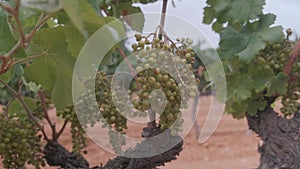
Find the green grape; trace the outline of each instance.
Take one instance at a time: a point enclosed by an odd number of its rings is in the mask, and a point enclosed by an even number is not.
[[[74,107],[71,103],[71,105],[68,105],[62,110],[57,111],[57,116],[59,116],[68,121],[71,123],[71,129],[70,127],[72,139],[72,151],[78,153],[86,146],[86,140],[84,128],[79,121],[77,117],[77,115],[74,109]]]
[[[285,40],[279,43],[268,43],[266,47],[262,50],[259,53],[256,57],[255,60],[256,67],[259,69],[267,69],[272,71],[276,75],[284,71],[285,67],[287,64],[289,60],[290,55],[293,48],[294,42],[291,42],[287,40]],[[299,91],[300,93],[300,87],[299,89],[300,84],[299,80],[292,80],[294,81],[290,81],[288,86],[287,91],[285,94],[281,95],[282,99],[281,99],[283,107],[281,109],[281,113],[285,116],[293,115],[294,113],[298,111],[300,106],[299,103],[300,96]],[[300,67],[299,60],[298,58],[292,68],[291,74],[299,78]],[[254,98],[260,95],[259,99],[263,100],[266,99],[260,96],[261,95],[265,95],[262,93],[255,93]],[[262,91],[265,92],[267,91]]]
[[[171,129],[171,134],[174,135],[183,130],[182,123],[177,122],[178,120],[183,122],[180,108],[181,102],[187,104],[189,99],[195,96],[198,90],[197,86],[189,82],[194,82],[196,85],[196,80],[194,75],[190,73],[192,69],[192,65],[195,61],[195,54],[190,46],[193,42],[193,40],[189,38],[177,38],[178,48],[175,43],[162,40],[158,38],[153,38],[153,42],[141,44],[145,46],[138,45],[137,51],[134,47],[133,50],[141,60],[136,69],[137,73],[137,79],[141,87],[137,93],[140,98],[133,103],[135,108],[141,111],[140,114],[147,115],[147,111],[152,107],[150,101],[156,105],[160,105],[158,100],[148,98],[152,90],[159,89],[165,93],[167,101],[165,109],[160,113],[159,124],[162,130]],[[135,34],[137,42],[145,40],[145,36]],[[172,75],[162,70],[161,68],[173,73]],[[159,68],[156,66],[158,65],[162,66]]]
[[[26,116],[22,116],[23,112],[19,112],[11,113],[4,112],[3,114],[0,114],[0,155],[3,159],[2,163],[4,168],[25,168],[24,166],[27,164],[32,165],[36,168],[41,168],[39,167],[45,165],[45,161],[44,161],[42,148],[41,137],[38,133],[39,133],[40,129],[30,118]]]

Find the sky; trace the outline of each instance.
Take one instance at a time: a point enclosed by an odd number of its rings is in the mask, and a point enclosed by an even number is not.
[[[182,18],[188,21],[203,33],[209,40],[210,44],[214,47],[218,46],[219,39],[218,34],[215,34],[211,29],[211,27],[202,23],[203,9],[206,5],[205,0],[174,0],[176,7],[174,8],[171,3],[171,0],[169,0],[168,4],[167,13],[168,14]],[[264,13],[273,13],[277,15],[277,19],[275,25],[283,25],[284,29],[288,28],[292,28],[293,32],[300,34],[300,0],[266,0],[266,4],[264,7]],[[162,0],[159,1],[151,4],[143,5],[138,5],[141,7],[143,12],[161,12]]]

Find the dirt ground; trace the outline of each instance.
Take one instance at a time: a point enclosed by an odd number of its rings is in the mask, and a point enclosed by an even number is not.
[[[255,134],[248,130],[247,124],[246,120],[235,120],[230,115],[224,114],[222,120],[217,129],[210,139],[203,144],[198,144],[197,136],[194,127],[184,139],[184,145],[183,150],[176,160],[169,163],[165,166],[159,168],[161,169],[252,169],[258,167],[259,155],[257,152],[257,148],[259,143],[259,139]],[[96,144],[89,140],[86,149],[88,154],[84,155],[89,162],[91,167],[92,166],[98,165],[101,161],[104,165],[109,159],[114,157],[114,155],[98,147]],[[210,97],[202,97],[197,120],[198,125],[201,127],[203,122],[206,117],[210,103]],[[70,133],[67,131],[59,141],[69,149],[71,145],[70,137]],[[55,169],[58,167],[44,167],[48,169]],[[55,116],[55,112],[50,111],[51,116]],[[129,131],[129,135],[133,134],[134,131]],[[60,122],[58,119],[57,123],[59,126]]]

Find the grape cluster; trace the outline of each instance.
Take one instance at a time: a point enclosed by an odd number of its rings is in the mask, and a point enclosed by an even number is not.
[[[26,169],[25,165],[27,164],[35,166],[36,169],[42,168],[39,166],[45,166],[45,162],[43,158],[43,154],[41,142],[41,135],[39,135],[40,128],[30,119],[26,116],[25,112],[21,112],[11,113],[5,112],[2,114],[0,114],[0,155],[3,160],[2,162],[4,168],[15,169]]]
[[[300,59],[298,59],[296,63],[294,65],[291,72],[291,74],[293,75],[292,78],[295,78],[290,81],[288,87],[287,92],[282,98],[282,103],[283,107],[281,108],[281,112],[286,116],[292,115],[297,112],[300,108],[300,79],[299,81],[300,75]]]
[[[284,71],[284,69],[288,62],[293,48],[294,42],[289,41],[285,39],[284,41],[277,43],[268,43],[265,49],[261,50],[257,56],[255,61],[258,68],[268,69],[273,71],[275,75],[276,74],[277,74]],[[289,79],[289,82],[287,92],[283,95],[281,96],[281,100],[283,107],[281,108],[281,112],[284,116],[288,116],[293,114],[298,111],[300,105],[299,101],[300,97],[300,83],[298,79],[297,81],[297,77],[299,80],[300,74],[300,63],[299,59],[298,59],[293,66],[291,71],[290,74],[292,74],[292,79],[294,76],[295,80]]]
[[[84,134],[86,132],[83,130],[89,126],[93,127],[96,123],[101,121],[103,123],[102,127],[108,127],[109,129],[110,142],[112,143],[113,147],[116,152],[120,152],[121,146],[125,144],[121,138],[124,136],[113,134],[112,131],[114,130],[123,134],[125,133],[125,129],[127,129],[126,123],[126,119],[122,116],[114,105],[112,100],[111,83],[111,79],[107,78],[106,73],[98,71],[96,74],[95,82],[89,79],[84,81],[84,83],[95,83],[95,90],[88,89],[81,93],[81,98],[74,102],[77,108],[75,112],[73,104],[66,106],[63,110],[57,111],[57,116],[61,117],[67,121],[71,122],[71,129],[73,148],[73,152],[80,152],[86,145],[86,138]],[[89,106],[91,101],[93,101],[94,92],[95,94],[98,107]]]
[[[141,86],[137,93],[139,99],[132,102],[135,108],[143,112],[150,110],[152,102],[152,109],[156,107],[161,107],[163,103],[162,98],[157,98],[157,94],[150,92],[156,89],[162,90],[166,97],[165,109],[161,112],[159,122],[162,130],[169,129],[172,125],[171,132],[172,135],[176,135],[178,131],[182,131],[182,125],[183,121],[182,116],[181,107],[187,108],[188,100],[192,97],[196,96],[198,88],[196,84],[197,80],[192,72],[192,66],[195,61],[195,54],[190,46],[194,42],[189,38],[177,38],[175,43],[169,39],[161,40],[158,38],[153,38],[152,43],[149,39],[149,36],[143,36],[140,34],[136,34],[135,37],[137,43],[132,44],[133,51],[137,54],[139,64],[136,68],[137,76],[136,74],[137,83]]]
[[[71,129],[72,143],[72,151],[78,153],[86,146],[86,141],[85,132],[82,126],[77,117],[77,115],[74,109],[73,103],[69,105],[67,105],[64,109],[60,110],[57,111],[57,116],[61,117],[65,120],[69,122],[71,122],[71,126],[70,131]]]
[[[100,110],[104,119],[101,120],[105,123],[103,127],[107,127],[108,124],[110,128],[114,128],[115,130],[119,132],[124,133],[124,130],[127,129],[126,118],[122,116],[116,107],[113,103],[112,96],[111,84],[111,80],[109,80],[104,72],[99,72],[96,74],[95,87],[96,95],[96,99],[99,105]]]
[[[261,50],[257,56],[255,61],[258,66],[263,68],[266,69],[270,69],[274,70],[275,75],[276,74],[283,71],[284,68],[287,63],[290,54],[292,49],[292,44],[287,41],[282,41],[284,42],[274,43],[270,43],[272,42],[267,43],[267,46],[262,50]]]

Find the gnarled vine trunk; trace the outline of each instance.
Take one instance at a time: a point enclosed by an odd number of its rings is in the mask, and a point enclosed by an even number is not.
[[[149,157],[137,158],[130,158],[122,156],[118,156],[115,158],[108,161],[107,164],[98,166],[91,168],[92,169],[155,169],[159,166],[162,166],[166,163],[176,159],[179,154],[182,150],[183,145],[183,141],[181,137],[177,136],[171,136],[169,132],[166,132],[163,140],[149,139],[151,140],[145,140],[138,144],[132,149],[128,149],[125,153],[133,154],[146,154],[152,151],[157,151],[161,147],[158,145],[162,144],[176,145],[164,153]],[[45,158],[47,162],[50,166],[59,166],[65,169],[89,169],[89,165],[86,159],[85,159],[79,154],[74,153],[70,152],[57,142],[48,142],[44,149]],[[159,127],[156,126],[151,128],[144,128],[144,132],[148,133],[147,137],[151,137],[159,134],[162,132]]]
[[[246,116],[248,123],[250,129],[257,133],[262,140],[263,144],[259,146],[258,151],[261,155],[259,169],[300,169],[300,108],[295,114],[293,118],[289,119],[279,116],[274,110],[269,107],[265,110],[261,112],[257,115],[253,117],[249,115]]]

